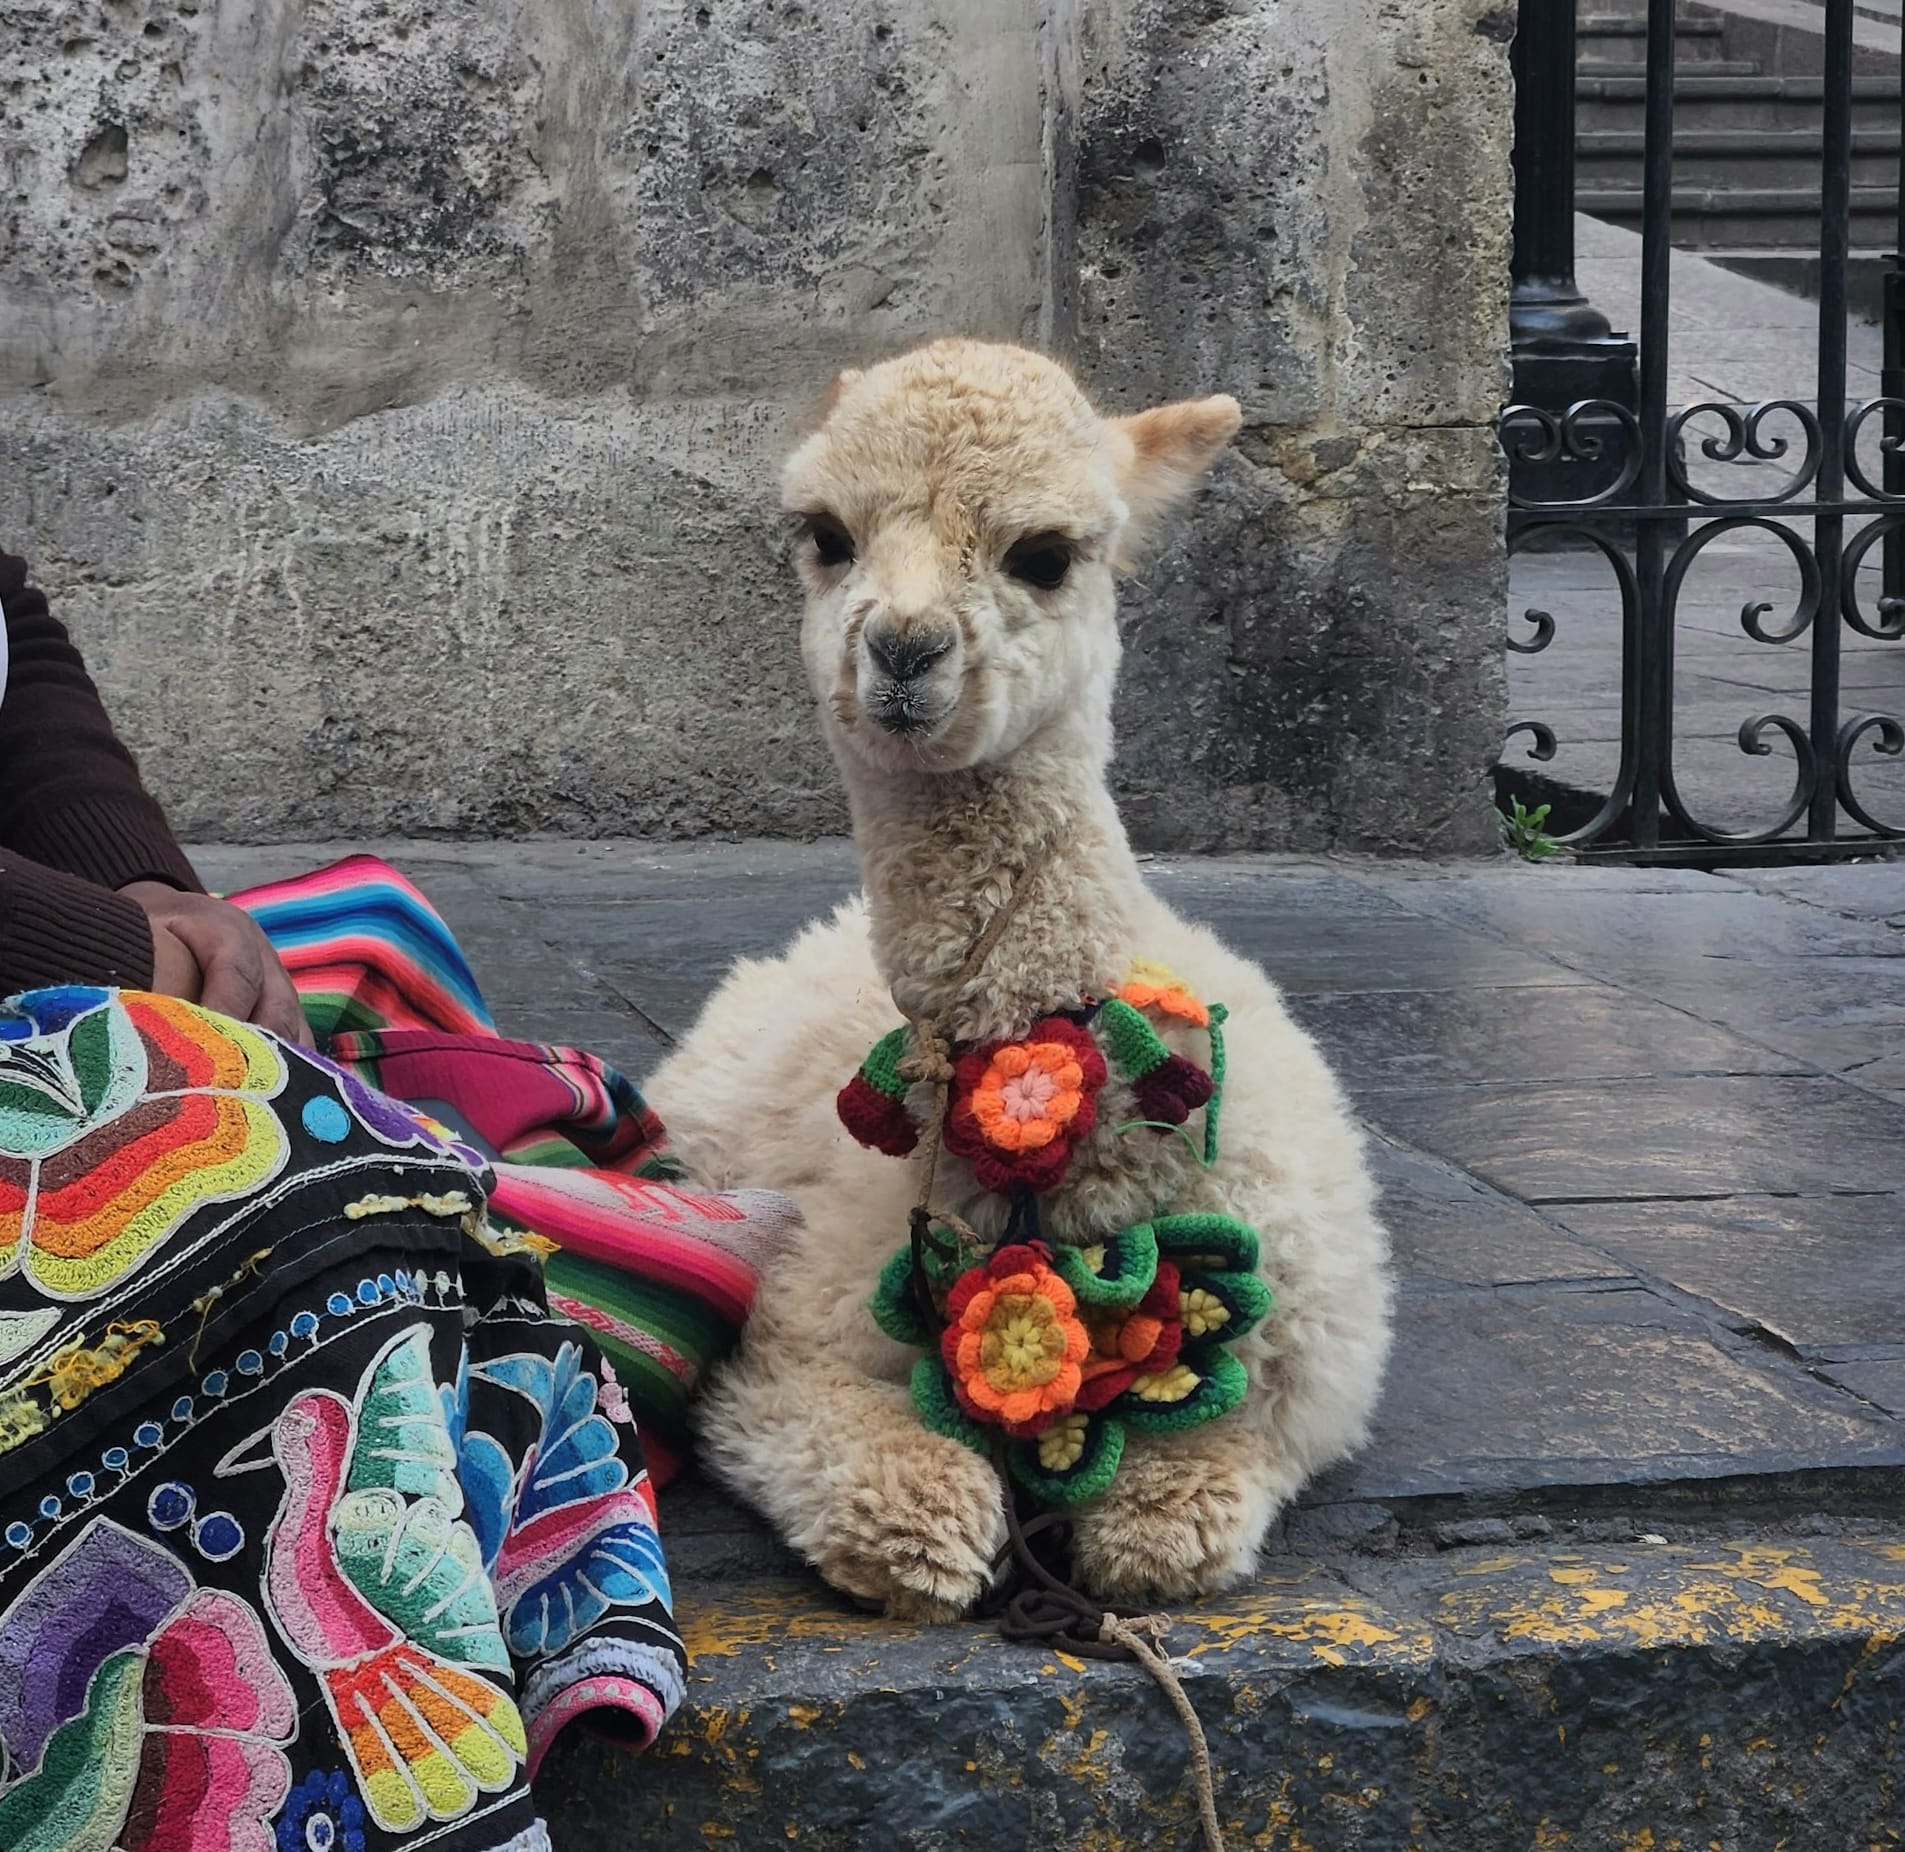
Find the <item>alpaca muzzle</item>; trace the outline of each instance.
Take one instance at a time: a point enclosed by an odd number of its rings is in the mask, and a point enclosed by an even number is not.
[[[946,716],[954,702],[945,692],[932,686],[933,671],[953,655],[958,638],[952,631],[921,627],[869,626],[861,638],[870,675],[863,679],[863,701],[870,719],[885,731],[902,737],[927,732]]]

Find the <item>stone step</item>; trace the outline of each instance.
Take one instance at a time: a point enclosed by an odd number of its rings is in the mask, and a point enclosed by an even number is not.
[[[1675,187],[1672,197],[1673,241],[1677,247],[1738,246],[1803,249],[1818,246],[1820,209],[1818,188]],[[1854,186],[1851,199],[1850,240],[1852,247],[1873,250],[1888,248],[1895,240],[1898,195],[1892,186]],[[1637,227],[1641,221],[1642,197],[1638,183],[1625,186],[1584,186],[1577,189],[1577,209],[1617,224]]]
[[[1647,24],[1645,18],[1598,13],[1582,16],[1577,23],[1576,45],[1579,57],[1632,68],[1643,66],[1647,56]],[[1724,22],[1716,18],[1696,18],[1684,16],[1677,19],[1675,33],[1677,61],[1696,65],[1723,56]]]
[[[1897,1720],[1905,1706],[1905,1529],[1894,1519],[1834,1519],[1838,1535],[1759,1528],[1697,1537],[1624,1522],[1599,1540],[1456,1516],[1413,1555],[1376,1527],[1355,1545],[1268,1556],[1256,1582],[1177,1616],[1167,1647],[1209,1741],[1219,1821],[1231,1846],[1426,1847],[1522,1852],[1529,1846],[1826,1846],[1892,1843]],[[1003,1640],[983,1623],[930,1630],[855,1613],[806,1576],[738,1576],[680,1587],[677,1610],[693,1657],[685,1706],[656,1750],[635,1758],[573,1731],[552,1752],[537,1786],[557,1852],[640,1846],[648,1851],[1013,1852],[1022,1847],[1191,1852],[1200,1845],[1186,1733],[1161,1690],[1143,1670]]]
[[[1814,130],[1761,131],[1740,129],[1697,129],[1677,132],[1674,139],[1674,178],[1677,186],[1818,189],[1823,155],[1822,134]],[[1640,183],[1645,137],[1639,129],[1589,130],[1576,135],[1577,183],[1583,187]],[[1896,125],[1889,129],[1856,129],[1852,139],[1852,179],[1855,185],[1883,187],[1897,185],[1902,134]]]
[[[1817,254],[1806,250],[1751,248],[1705,248],[1701,255],[1721,267],[1814,301],[1818,300],[1820,268]],[[1889,250],[1869,249],[1849,252],[1847,267],[1847,298],[1851,314],[1877,324],[1883,320],[1885,279],[1892,266]]]
[[[1675,133],[1729,129],[1782,131],[1819,130],[1823,96],[1819,78],[1731,74],[1683,78],[1676,86]],[[1646,85],[1640,76],[1580,74],[1576,85],[1578,131],[1638,129],[1642,123]],[[1853,79],[1853,125],[1856,130],[1897,130],[1900,120],[1900,84],[1896,78],[1865,76]]]
[[[1576,69],[1577,80],[1645,82],[1637,74],[1638,66],[1632,61],[1611,59],[1601,56],[1578,60]],[[1760,76],[1762,68],[1756,60],[1724,59],[1717,56],[1695,62],[1690,68],[1704,78],[1719,79],[1738,79]]]

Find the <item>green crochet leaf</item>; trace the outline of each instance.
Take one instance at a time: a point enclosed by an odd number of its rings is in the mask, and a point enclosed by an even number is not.
[[[1253,1328],[1270,1310],[1274,1299],[1269,1287],[1253,1274],[1196,1271],[1182,1277],[1180,1300],[1186,1341],[1192,1343],[1206,1339],[1218,1343],[1230,1343]]]
[[[1150,1289],[1155,1279],[1159,1255],[1157,1242],[1150,1224],[1138,1224],[1090,1247],[1054,1246],[1052,1266],[1069,1287],[1082,1307],[1125,1310],[1135,1307]]]
[[[1127,1079],[1135,1081],[1168,1059],[1170,1050],[1144,1015],[1123,999],[1111,998],[1101,1005],[1096,1020],[1096,1026],[1106,1051],[1113,1063]]]
[[[869,1308],[876,1324],[884,1334],[901,1344],[924,1348],[932,1345],[933,1335],[922,1316],[913,1287],[912,1253],[909,1245],[896,1251],[882,1269],[877,1286],[869,1301]]]
[[[1102,1415],[1073,1414],[1034,1439],[1012,1443],[1007,1455],[1013,1479],[1046,1504],[1075,1504],[1098,1495],[1109,1487],[1121,1462],[1125,1430],[1120,1422]],[[1065,1459],[1073,1446],[1081,1448],[1074,1459]]]
[[[1177,1363],[1153,1379],[1142,1378],[1111,1404],[1107,1412],[1122,1420],[1134,1431],[1150,1433],[1176,1432],[1220,1417],[1241,1403],[1249,1384],[1244,1366],[1229,1352],[1209,1345],[1189,1346]]]
[[[937,1354],[929,1353],[915,1364],[911,1379],[912,1394],[927,1429],[956,1440],[985,1456],[991,1452],[991,1443],[988,1431],[972,1420],[959,1405],[950,1376]]]
[[[899,1064],[911,1050],[911,1029],[904,1025],[891,1031],[878,1042],[860,1068],[861,1077],[879,1092],[894,1100],[904,1100],[910,1085],[899,1073]]]
[[[1175,1261],[1183,1270],[1252,1273],[1258,1265],[1260,1249],[1255,1231],[1237,1219],[1215,1213],[1192,1213],[1158,1217],[1152,1225],[1161,1257]]]

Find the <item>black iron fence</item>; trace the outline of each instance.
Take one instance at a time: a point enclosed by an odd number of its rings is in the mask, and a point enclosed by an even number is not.
[[[1621,603],[1619,765],[1596,809],[1560,839],[1584,854],[1719,861],[1784,848],[1811,856],[1868,852],[1905,838],[1905,815],[1886,816],[1861,793],[1861,773],[1878,755],[1905,756],[1905,718],[1848,702],[1841,685],[1841,646],[1848,632],[1871,640],[1905,640],[1905,285],[1896,253],[1887,282],[1883,397],[1855,401],[1847,393],[1847,286],[1852,129],[1854,0],[1825,0],[1816,371],[1787,397],[1754,404],[1669,404],[1676,0],[1652,0],[1648,7],[1638,392],[1513,404],[1502,413],[1501,436],[1511,464],[1509,552],[1573,544],[1605,558]],[[1675,647],[1680,601],[1690,570],[1716,539],[1747,530],[1773,537],[1798,570],[1798,601],[1751,599],[1740,612],[1741,631],[1757,646],[1809,653],[1809,697],[1802,711],[1748,711],[1737,730],[1739,751],[1760,757],[1790,749],[1795,781],[1778,813],[1744,829],[1700,817],[1675,780]],[[1517,247],[1517,395],[1535,399],[1525,382],[1566,376],[1567,339],[1543,334],[1542,317],[1580,320],[1568,242],[1564,261],[1524,228]],[[1518,212],[1572,210],[1530,145],[1518,149]],[[1558,737],[1549,721],[1531,715],[1510,720],[1508,757],[1553,761]],[[1507,647],[1526,656],[1544,652],[1557,632],[1550,614],[1529,609]],[[1573,6],[1522,0],[1524,36],[1532,13],[1565,17],[1565,52],[1548,43],[1546,59],[1573,58]],[[1729,495],[1697,461],[1753,465],[1754,491]],[[1547,275],[1529,275],[1528,250],[1544,256]],[[1527,99],[1529,44],[1516,57]],[[1602,341],[1606,324],[1577,331]],[[1860,570],[1884,557],[1883,576]]]

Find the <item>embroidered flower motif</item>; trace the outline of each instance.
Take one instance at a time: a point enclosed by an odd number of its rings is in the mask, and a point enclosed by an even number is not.
[[[626,1390],[617,1377],[609,1359],[604,1355],[600,1361],[601,1381],[599,1398],[602,1411],[610,1421],[624,1427],[633,1428],[636,1423]]]
[[[1041,1193],[1061,1183],[1076,1145],[1094,1128],[1097,1095],[1107,1076],[1105,1060],[1090,1032],[1061,1017],[1039,1021],[1025,1039],[991,1044],[967,1052],[955,1062],[953,1099],[943,1139],[948,1150],[971,1161],[980,1186],[1002,1193],[1023,1185]]]
[[[554,1359],[518,1352],[461,1368],[454,1396],[444,1398],[474,1527],[483,1541],[484,1565],[494,1583],[508,1643],[520,1657],[532,1660],[559,1652],[611,1610],[669,1603],[670,1586],[646,1477],[630,1478],[607,1405],[627,1406],[619,1385],[602,1396],[578,1345],[563,1343]],[[509,1472],[507,1456],[491,1437],[468,1426],[472,1379],[510,1390],[534,1404],[541,1416],[541,1434],[520,1477]]]
[[[1208,1027],[1211,1012],[1166,965],[1153,961],[1139,960],[1133,963],[1125,979],[1114,994],[1138,1010],[1155,1010],[1200,1028]]]
[[[342,1770],[327,1771],[313,1770],[292,1791],[275,1828],[276,1852],[365,1852],[365,1809],[352,1787],[350,1777]]]
[[[285,1059],[266,1035],[169,997],[78,988],[28,993],[0,1007],[0,1275],[19,1268],[47,1295],[73,1301],[93,1298],[122,1279],[202,1206],[250,1195],[280,1171],[289,1146],[270,1099],[285,1085]]]
[[[216,1821],[227,1846],[269,1845],[266,1825],[292,1786],[286,1747],[297,1729],[297,1700],[271,1655],[257,1611],[229,1591],[197,1587],[190,1572],[163,1546],[100,1517],[21,1592],[0,1622],[0,1739],[13,1769],[28,1771],[0,1795],[0,1846],[112,1846],[136,1852],[198,1844],[200,1823]]]
[[[976,1420],[997,1424],[1019,1438],[1034,1435],[1073,1407],[1082,1385],[1081,1367],[1091,1350],[1091,1338],[1076,1313],[1076,1298],[1040,1248],[1028,1244],[1002,1247],[985,1266],[968,1271],[954,1286],[947,1304],[948,1325],[940,1344],[961,1407]]]
[[[1270,1310],[1271,1291],[1255,1274],[1259,1243],[1248,1226],[1218,1214],[1185,1214],[1134,1226],[1089,1247],[1013,1244],[965,1271],[930,1244],[925,1248],[926,1294],[921,1294],[910,1245],[893,1254],[869,1306],[881,1330],[898,1342],[928,1349],[912,1370],[912,1394],[926,1427],[986,1453],[999,1426],[1011,1437],[1006,1460],[1015,1479],[1046,1503],[1075,1504],[1103,1492],[1116,1474],[1128,1431],[1169,1432],[1218,1418],[1241,1402],[1249,1382],[1243,1365],[1223,1347],[1250,1330]]]

